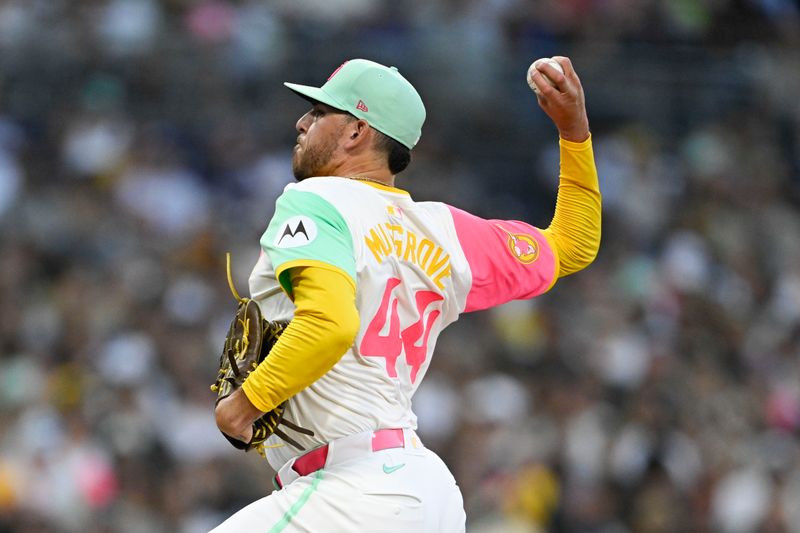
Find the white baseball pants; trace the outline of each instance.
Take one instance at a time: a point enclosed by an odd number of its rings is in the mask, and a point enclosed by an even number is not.
[[[413,431],[406,430],[406,447],[373,451],[350,446],[351,438],[347,446],[336,446],[339,441],[333,441],[333,450],[323,468],[289,482],[282,488],[242,509],[210,533],[295,533],[299,532],[320,533],[461,533],[465,531],[465,515],[461,493],[452,475],[438,456],[422,446]]]

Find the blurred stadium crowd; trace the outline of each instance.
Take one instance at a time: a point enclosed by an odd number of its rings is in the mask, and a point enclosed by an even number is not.
[[[430,114],[411,167],[398,181],[418,199],[442,200],[491,218],[521,218],[544,227],[552,214],[558,165],[557,136],[524,82],[530,60],[556,54],[571,56],[586,90],[604,199],[604,234],[600,254],[590,269],[562,281],[545,297],[462,318],[441,340],[433,365],[415,400],[422,438],[449,463],[463,490],[471,532],[800,532],[800,70],[800,9],[790,0],[0,0],[0,532],[198,533],[271,490],[271,471],[259,456],[236,453],[217,432],[212,415],[215,362],[234,304],[225,280],[224,252],[233,251],[235,281],[242,292],[277,195],[289,180],[295,121],[306,105],[283,88],[282,80],[319,84],[347,57],[365,57],[396,65],[420,89]]]

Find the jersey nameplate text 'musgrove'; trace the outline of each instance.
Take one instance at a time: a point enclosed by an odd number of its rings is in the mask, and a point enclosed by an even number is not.
[[[450,256],[439,246],[431,240],[425,237],[420,237],[414,232],[399,224],[383,223],[375,226],[366,233],[364,238],[366,246],[372,253],[379,264],[388,256],[392,255],[401,260],[418,266],[440,289],[444,288],[442,280],[451,274]]]

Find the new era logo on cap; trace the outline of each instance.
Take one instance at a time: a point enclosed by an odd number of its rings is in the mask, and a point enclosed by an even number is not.
[[[362,101],[364,100],[359,100],[355,108],[364,112],[368,112],[368,108],[364,102]]]

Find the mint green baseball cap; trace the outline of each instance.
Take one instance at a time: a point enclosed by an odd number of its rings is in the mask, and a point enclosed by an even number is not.
[[[401,75],[396,67],[388,67],[375,62],[363,59],[352,59],[344,63],[334,71],[322,87],[316,87],[284,82],[284,85],[303,97],[326,104],[334,108],[350,113],[360,119],[366,120],[373,128],[396,140],[410,149],[414,147],[420,139],[422,126],[426,117],[426,112],[421,98],[413,86]]]

